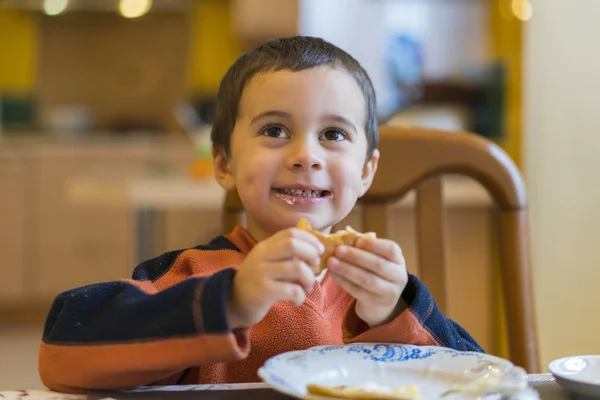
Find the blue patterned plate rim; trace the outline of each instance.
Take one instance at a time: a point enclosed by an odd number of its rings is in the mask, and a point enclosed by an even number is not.
[[[325,356],[329,353],[362,353],[366,362],[400,363],[409,362],[443,354],[453,357],[470,357],[478,360],[487,361],[509,368],[513,366],[511,362],[502,358],[483,353],[467,351],[460,351],[444,347],[434,346],[423,346],[394,343],[355,343],[344,345],[330,345],[318,346],[302,350],[298,350],[282,353],[267,360],[263,366],[258,370],[258,374],[261,379],[276,390],[293,397],[301,397],[305,395],[297,391],[279,372],[276,367],[278,363],[306,353],[318,353]]]

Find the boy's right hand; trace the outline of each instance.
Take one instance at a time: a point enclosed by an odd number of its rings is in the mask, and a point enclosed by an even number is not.
[[[324,251],[324,247],[313,234],[296,228],[289,228],[279,232],[259,243],[252,249],[244,261],[239,267],[235,275],[227,305],[228,318],[231,329],[250,327],[254,325],[264,318],[274,303],[278,301],[290,301],[299,307],[304,301],[306,293],[311,292],[316,277],[308,265],[319,265],[320,256]],[[299,282],[301,287],[294,283]]]

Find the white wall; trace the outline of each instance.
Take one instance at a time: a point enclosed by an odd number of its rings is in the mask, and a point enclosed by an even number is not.
[[[524,111],[525,171],[530,190],[533,256],[538,322],[544,367],[552,359],[568,355],[593,353],[600,354],[600,0],[533,0],[534,13],[532,20],[525,24],[524,71]]]
[[[491,0],[388,0],[386,7],[386,16],[390,30],[395,26],[399,28],[409,27],[423,43],[425,50],[424,74],[429,78],[442,79],[462,72],[466,69],[483,65],[491,59],[491,30],[489,26]],[[407,19],[421,19],[420,25]]]
[[[400,32],[409,34],[423,43],[424,51],[424,74],[429,78],[442,78],[459,72],[465,68],[481,65],[489,60],[490,45],[488,14],[491,0],[303,0],[299,4],[299,29],[301,34],[321,37],[340,47],[355,57],[369,73],[377,93],[380,114],[385,115],[389,112],[396,110],[397,100],[393,87],[394,83],[386,62],[386,40],[390,33]]]
[[[384,50],[385,27],[384,20],[385,2],[381,1],[357,0],[303,0],[300,2],[299,29],[301,34],[320,37],[336,45],[349,53],[358,60],[369,74],[377,93],[379,110],[383,114],[387,113],[390,107],[393,108],[393,95],[388,88],[391,84],[386,68],[383,62]]]

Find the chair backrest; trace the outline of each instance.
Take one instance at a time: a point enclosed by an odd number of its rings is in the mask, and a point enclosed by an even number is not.
[[[383,126],[379,130],[381,159],[371,188],[361,200],[364,231],[374,231],[381,237],[388,236],[388,205],[398,200],[415,188],[417,192],[416,213],[418,244],[419,276],[426,284],[442,310],[446,309],[447,295],[444,250],[444,223],[442,201],[441,174],[459,174],[469,176],[483,185],[490,194],[496,205],[499,215],[498,232],[503,294],[506,311],[510,360],[532,373],[540,371],[529,256],[528,218],[525,188],[520,172],[508,155],[492,142],[473,134],[458,132],[448,132],[426,129]],[[224,227],[228,232],[239,223],[243,207],[236,192],[229,192],[224,207]]]

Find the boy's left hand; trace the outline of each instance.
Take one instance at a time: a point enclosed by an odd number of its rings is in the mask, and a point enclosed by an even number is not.
[[[332,275],[339,285],[357,300],[355,310],[357,316],[371,327],[381,325],[392,320],[408,307],[400,297],[408,281],[408,276],[403,255],[399,246],[391,240],[367,237],[360,237],[354,247],[344,245],[338,246],[333,257],[328,258],[327,266]]]

